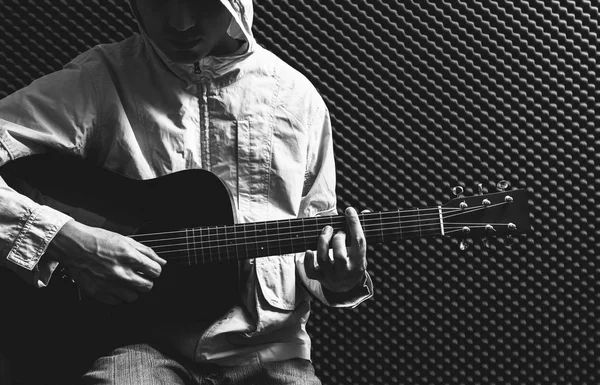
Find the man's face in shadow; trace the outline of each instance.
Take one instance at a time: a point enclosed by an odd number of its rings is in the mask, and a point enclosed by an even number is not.
[[[219,0],[135,0],[137,7],[136,17],[150,38],[170,60],[180,63],[193,63],[210,54],[216,56],[223,55],[231,52],[235,47],[235,41],[226,33],[233,16]]]

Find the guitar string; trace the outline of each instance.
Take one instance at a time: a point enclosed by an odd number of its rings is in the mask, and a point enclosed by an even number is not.
[[[257,241],[252,243],[234,244],[226,244],[222,243],[213,245],[209,243],[203,246],[190,248],[186,246],[178,249],[155,250],[157,253],[166,257],[170,254],[178,254],[194,252],[194,259],[198,260],[198,253],[200,253],[200,258],[204,259],[208,258],[212,260],[214,258],[221,259],[220,254],[227,254],[227,259],[239,259],[240,247],[242,252],[251,253],[265,250],[270,253],[271,247],[263,241]],[[275,249],[276,251],[268,255],[274,255],[280,253],[284,253],[284,249],[303,243],[308,248],[307,243],[316,242],[317,234],[313,234],[315,236],[308,238],[283,239],[278,242],[279,247]],[[402,238],[407,238],[416,235],[422,235],[420,231],[412,230],[404,233]],[[446,234],[454,233],[459,231],[463,231],[463,227],[446,228]],[[422,229],[429,235],[434,235],[439,234],[436,228]],[[234,251],[237,258],[230,258],[229,253]],[[366,236],[375,235],[381,235],[378,230]],[[388,233],[384,236],[389,236],[400,235],[397,233]],[[486,226],[478,226],[482,229]],[[190,259],[186,255],[185,259]]]
[[[243,231],[223,232],[219,233],[219,229],[228,229],[227,225],[222,227],[214,227],[212,232],[207,231],[207,234],[192,235],[192,237],[198,237],[204,240],[208,239],[209,241],[213,238],[227,238],[227,241],[236,241],[240,239],[249,239],[266,237],[266,235],[258,235],[257,232],[268,230],[268,228],[263,228],[247,229]],[[398,222],[397,218],[389,218],[387,225],[399,223],[399,228],[405,228],[409,229],[416,226],[425,226],[429,222],[433,224],[439,225],[438,217],[430,219],[417,221]],[[279,227],[279,233],[282,234],[292,233],[295,235],[307,232],[312,235],[317,230],[313,229],[306,230],[306,226],[292,226],[288,227]],[[363,231],[367,231],[371,228],[380,229],[384,222],[377,220],[364,220],[362,224]],[[177,237],[175,238],[160,238],[149,240],[142,240],[146,245],[154,241],[161,242],[186,239],[186,237]],[[319,226],[317,231],[321,232],[321,227],[328,224],[326,223],[321,224],[314,224],[310,227]],[[193,230],[202,232],[204,228],[200,228],[197,230]],[[254,227],[251,223],[245,227]],[[293,231],[301,227],[302,231]],[[227,237],[226,234],[234,236],[232,237]],[[243,234],[252,234],[250,237]],[[389,227],[385,227],[383,230],[389,229]],[[340,220],[339,223],[346,223]],[[415,225],[412,223],[418,223]]]
[[[171,263],[177,265],[183,264],[188,265],[200,265],[209,263],[232,262],[247,259],[275,256],[285,254],[295,254],[299,252],[284,252],[274,251],[266,253],[259,253],[257,247],[248,249],[249,256],[240,256],[232,252],[231,255],[226,249],[222,249],[222,253],[218,254],[199,255],[195,254],[191,259],[181,256],[182,251],[178,251],[177,254],[173,254],[173,252],[169,252],[170,256],[165,256],[170,264]],[[460,229],[449,231],[449,233],[460,231]],[[256,254],[250,254],[250,252],[256,252]],[[415,236],[418,232],[414,232]],[[308,246],[307,249],[311,249]],[[264,252],[266,250],[260,250]],[[166,254],[164,253],[160,255]]]
[[[324,220],[327,218],[332,218],[336,220],[345,221],[345,216],[332,216],[330,217],[324,216],[322,217],[294,218],[278,220],[236,224],[232,225],[226,225],[230,227],[248,225],[255,225],[266,226],[269,224],[274,224],[277,222],[296,221],[319,220]],[[174,230],[162,232],[158,232],[138,234],[131,235],[132,238],[159,235],[184,233],[185,229],[182,230]],[[397,211],[390,211],[381,213],[385,216],[394,217],[411,212],[417,212],[416,208],[415,210]],[[431,208],[429,209],[422,209],[421,213],[429,211],[433,213],[429,215],[439,217],[439,208]],[[367,216],[375,217],[379,217],[379,213],[363,213],[358,215],[363,217],[368,220]],[[442,207],[442,211],[465,211],[457,208],[448,208]],[[418,215],[403,215],[401,219],[415,217]],[[205,227],[199,227],[195,229],[207,228]]]
[[[236,241],[246,241],[250,243],[258,241],[266,242],[267,235],[254,235],[246,237],[224,237],[223,234],[207,234],[203,236],[197,235],[194,238],[201,238],[200,242],[204,241],[209,243],[213,242],[221,244]],[[281,235],[290,235],[293,238],[286,238],[278,237],[279,240],[284,241],[288,241],[300,240],[308,237],[312,238],[319,235],[322,229],[318,228],[319,229],[307,230],[295,233],[286,233]],[[431,223],[410,226],[386,227],[383,231],[387,232],[391,231],[395,232],[400,229],[410,232],[415,228],[436,225],[430,229],[439,229],[439,222],[435,221],[431,221]],[[154,246],[150,246],[150,242],[143,241],[143,244],[149,246],[155,249],[162,247],[171,247],[188,245],[190,242],[182,243],[173,243],[164,245],[160,244]],[[363,233],[377,233],[381,231],[380,226],[370,226],[376,228],[366,228],[363,225]],[[180,240],[185,238],[173,238],[173,240]]]
[[[250,242],[254,242],[269,236],[256,234],[257,232],[267,230],[267,228],[261,229],[256,228],[248,230],[220,233],[218,231],[220,227],[215,227],[213,233],[192,235],[191,239],[201,238],[201,241],[212,242],[216,243],[237,241],[241,239]],[[396,230],[402,230],[407,229],[409,232],[412,227],[422,227],[430,224],[426,222],[431,220],[431,224],[435,224],[436,230],[439,226],[437,218],[429,220],[415,221],[410,221],[403,223],[399,223],[399,227],[386,227],[383,231]],[[301,234],[308,233],[312,238],[317,230],[314,229],[306,230],[304,226],[292,226],[284,230],[290,230],[290,236],[292,231],[295,237],[291,239],[305,238]],[[381,231],[381,221],[377,220],[365,220],[363,226],[363,231],[370,231],[369,227],[376,227],[375,231]],[[184,237],[177,238],[140,240],[145,244],[151,247],[151,242],[155,242],[164,243],[165,241],[187,239]],[[481,208],[473,208],[469,210],[459,210],[460,213],[447,216],[450,218],[462,215],[467,212],[471,213],[480,210],[492,207],[493,206],[485,206]],[[172,247],[180,245],[187,245],[186,242],[181,244],[172,244],[164,245],[160,244],[153,247]],[[370,225],[366,222],[376,222],[376,225]],[[202,227],[197,229],[192,232],[198,231],[202,232]],[[296,228],[302,228],[302,231],[293,231]],[[388,218],[393,219],[392,223],[395,224],[397,218]],[[252,234],[250,237],[243,234]],[[446,225],[456,224],[451,222]],[[228,229],[225,225],[222,229]],[[229,237],[226,235],[233,235],[233,237]],[[417,225],[412,225],[412,223],[417,223]],[[249,228],[253,224],[248,224]],[[500,203],[499,205],[506,203]]]
[[[226,256],[226,258],[222,258],[221,253],[211,253],[207,255],[205,254],[199,255],[195,254],[194,261],[195,259],[196,263],[200,260],[204,263],[208,262],[225,261],[232,261],[240,259],[238,254],[234,255],[230,255],[227,248],[222,248],[223,252]],[[187,256],[169,256],[167,260],[169,262],[186,261],[186,263],[189,262]],[[189,251],[186,249],[182,249],[178,250],[174,250],[164,251],[160,253],[160,255],[173,254],[173,253],[180,254]],[[254,252],[261,250],[257,245],[249,244],[245,251],[249,253]],[[215,250],[210,248],[202,248],[202,247],[192,251],[196,251],[205,249],[208,250]],[[245,256],[241,259],[246,259],[253,258],[252,256],[248,257]],[[263,256],[273,255],[277,255],[279,253],[275,253],[269,254]],[[411,234],[418,234],[418,231],[412,231]],[[284,242],[283,245],[285,246],[289,245]],[[233,245],[228,248],[233,248]],[[267,248],[267,252],[269,251]]]
[[[292,245],[296,242],[301,242],[307,240],[312,240],[318,237],[320,231],[309,232],[308,230],[303,237],[297,236],[290,238],[278,238],[282,242],[289,242],[288,245]],[[213,249],[221,247],[233,247],[244,246],[245,243],[225,243],[225,240],[221,241],[216,240],[213,245],[188,248],[190,250]],[[459,230],[464,230],[465,225],[471,229],[484,228],[489,224],[483,225],[470,223],[464,222],[466,223],[458,223],[452,226],[446,228],[447,232]],[[401,229],[398,227],[391,227],[384,230],[384,236],[390,236],[408,234],[419,233],[419,230],[411,230],[405,231],[401,234],[396,230]],[[421,230],[435,234],[439,234],[438,226],[433,226],[428,225],[429,227],[425,226]],[[373,229],[363,232],[368,236],[372,236],[373,239],[378,237],[375,235],[381,234],[381,229]],[[265,236],[260,239],[255,239],[246,243],[251,246],[251,247],[258,242],[263,243],[268,242]],[[162,245],[156,247],[165,247],[186,246],[189,244],[183,243],[178,244]],[[497,226],[507,225],[507,223],[491,223],[488,225]],[[176,250],[170,250],[167,252],[176,251],[187,251],[188,247]],[[227,239],[227,241],[231,241],[233,239]],[[204,243],[210,244],[210,241]]]
[[[275,224],[279,222],[286,222],[284,221],[265,222],[230,225],[210,227],[200,227],[192,229],[187,229],[192,231],[192,237],[202,237],[206,238],[219,237],[226,235],[240,236],[243,238],[248,238],[247,234],[256,234],[257,232],[269,230],[268,223]],[[400,222],[401,227],[410,227],[410,223],[426,223],[427,220],[437,223],[439,217],[436,213],[431,219],[426,219],[419,221],[406,221],[407,217],[391,216],[387,216],[384,221],[377,219],[365,219],[361,221],[364,230],[370,226],[379,228],[383,223],[393,223]],[[342,217],[333,217],[326,223],[315,223],[311,224],[301,223],[289,223],[289,226],[278,225],[279,232],[302,233],[307,226],[311,226],[340,225],[345,224],[345,219]],[[138,234],[131,237],[141,242],[163,242],[173,240],[185,239],[185,237],[144,239],[137,239],[141,236],[147,236],[151,234]],[[159,233],[153,233],[152,235],[174,234],[186,231],[184,230],[178,231]],[[239,238],[232,238],[228,237],[228,240],[236,240]],[[291,219],[288,221],[295,221],[298,219]],[[201,232],[197,236],[195,232]],[[201,234],[206,231],[209,234]],[[226,231],[220,232],[221,228]],[[328,217],[321,217],[324,219]]]
[[[208,227],[201,227],[191,230],[194,232],[211,232],[214,234],[208,234],[192,235],[192,237],[210,237],[214,236],[218,237],[227,234],[237,236],[242,235],[242,238],[247,238],[243,234],[254,234],[261,231],[266,231],[270,229],[268,226],[256,226],[252,223],[243,224]],[[341,219],[336,221],[337,223],[323,223],[303,224],[287,226],[278,226],[279,233],[294,232],[294,234],[299,233],[293,230],[304,229],[309,226],[318,226],[320,230],[324,225],[334,225],[345,224],[345,220]],[[374,220],[364,220],[360,222],[363,230],[371,227],[380,228],[386,221]],[[406,224],[408,228],[413,223],[424,223],[428,221],[439,223],[439,216],[434,218],[418,221],[402,221],[401,224]],[[172,238],[158,238],[147,240],[140,240],[143,242],[149,242],[156,241],[161,242],[184,239],[187,237],[176,237]],[[387,218],[387,224],[394,223],[398,223],[398,217],[394,218]],[[233,228],[244,228],[244,230],[236,231],[238,230],[231,231],[219,232],[220,228],[225,230]],[[235,240],[238,238],[227,238]],[[212,231],[207,229],[213,229]]]
[[[197,262],[200,258],[203,262],[207,262],[207,258],[209,262],[220,261],[231,261],[240,259],[239,257],[234,257],[229,255],[229,249],[235,248],[237,252],[237,245],[220,245],[217,247],[214,246],[210,247],[200,247],[192,249],[187,248],[175,250],[169,250],[160,252],[161,255],[177,253],[180,254],[190,251],[201,251],[202,255],[198,258],[196,252],[194,258]],[[256,244],[247,244],[245,252],[251,252],[262,251],[265,249],[269,252],[269,247],[260,247]],[[168,257],[168,261],[175,261],[188,260],[187,256],[180,257],[174,256],[172,257]],[[462,231],[463,227],[450,228],[447,233]],[[217,249],[217,256],[213,253],[204,254],[203,251],[207,250],[210,251]],[[412,230],[407,233],[415,235],[420,233],[418,230]],[[227,256],[227,258],[221,258],[221,249]],[[471,227],[474,228],[479,227],[484,228],[486,227],[482,225],[476,225]],[[292,246],[293,243],[286,244],[284,240],[284,246]],[[263,256],[276,255],[279,253],[274,253],[265,255]],[[432,235],[440,233],[436,231],[431,233]],[[379,230],[374,230],[373,233],[379,233]],[[253,258],[251,257],[244,257],[243,259]]]
[[[287,220],[276,220],[272,221],[226,225],[222,227],[218,226],[199,227],[190,229],[176,230],[163,232],[136,234],[129,236],[134,239],[148,236],[183,233],[190,230],[195,231],[200,231],[212,228],[216,231],[221,228],[225,229],[229,228],[233,228],[235,234],[244,233],[249,233],[258,231],[259,227],[267,231],[269,224],[273,225],[283,222]],[[345,218],[342,216],[332,216],[330,217],[294,218],[287,219],[291,226],[283,228],[292,230],[296,228],[305,228],[305,221],[322,221],[331,218],[329,222],[324,224],[314,223],[314,225],[341,224],[345,224]],[[465,209],[449,208],[441,208],[444,210],[454,212],[456,215],[448,215],[446,219],[480,210],[489,209],[501,205],[505,205],[509,202],[503,202],[486,206],[483,205]],[[399,216],[407,211],[391,211],[382,213],[388,219],[394,221],[414,217],[418,217],[418,215],[408,216],[410,215]],[[379,213],[364,213],[362,223],[373,222],[380,223]],[[439,218],[439,209],[424,209],[424,211],[435,211],[434,213],[426,215],[420,215],[424,217],[431,216],[435,218]],[[376,218],[372,220],[367,218],[368,214]],[[244,230],[237,231],[236,228],[244,227]],[[249,229],[246,228],[254,225],[255,229]],[[168,240],[163,238],[162,240]]]

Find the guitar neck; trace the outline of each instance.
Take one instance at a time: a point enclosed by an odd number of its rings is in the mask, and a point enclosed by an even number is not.
[[[344,216],[326,216],[239,224],[224,226],[192,228],[162,233],[135,235],[134,238],[152,248],[157,254],[166,259],[177,263],[193,265],[215,262],[239,260],[300,252],[315,248],[322,229],[329,224],[336,232],[342,230],[348,233]],[[378,243],[412,237],[423,237],[443,234],[442,209],[440,207],[422,209],[358,214],[367,242]]]

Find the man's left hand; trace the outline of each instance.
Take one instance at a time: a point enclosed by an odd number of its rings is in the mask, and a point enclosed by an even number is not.
[[[322,231],[317,244],[315,262],[315,251],[308,250],[305,255],[304,264],[307,277],[319,281],[324,288],[332,292],[345,292],[357,285],[364,276],[367,266],[366,251],[367,247],[362,227],[356,210],[350,207],[345,210],[346,221],[350,239],[350,247],[346,247],[346,233],[342,230],[334,234],[332,226],[326,226]]]

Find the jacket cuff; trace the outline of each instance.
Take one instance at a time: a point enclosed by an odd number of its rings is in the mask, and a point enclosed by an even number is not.
[[[369,274],[365,271],[363,279],[353,288],[346,292],[336,293],[330,292],[323,288],[319,281],[308,278],[305,272],[303,258],[296,257],[296,269],[302,283],[306,290],[314,297],[327,306],[341,308],[353,308],[373,296],[373,283]]]
[[[351,289],[345,292],[333,292],[328,290],[320,285],[323,296],[327,302],[325,302],[328,306],[335,307],[348,307],[355,308],[361,303],[373,296],[373,286],[372,279],[366,271],[362,280],[355,286]]]
[[[14,243],[6,258],[6,265],[24,279],[29,282],[39,287],[46,286],[50,278],[58,263],[47,258],[40,260],[49,243],[63,226],[67,222],[72,218],[58,211],[47,206],[38,206],[29,214]]]

